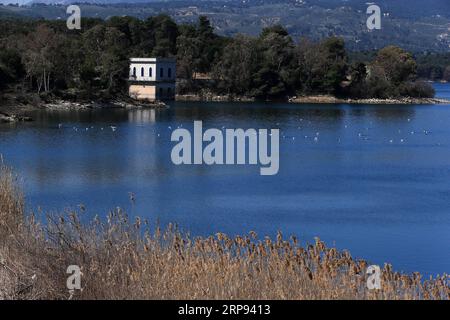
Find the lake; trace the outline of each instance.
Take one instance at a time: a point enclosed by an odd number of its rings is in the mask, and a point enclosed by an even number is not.
[[[167,110],[139,110],[39,111],[32,114],[36,122],[13,125],[0,125],[0,153],[21,177],[30,209],[42,208],[47,211],[58,211],[84,204],[90,216],[105,216],[109,210],[119,206],[124,208],[132,215],[138,215],[163,225],[173,222],[193,235],[207,235],[222,232],[232,235],[256,231],[261,239],[265,235],[274,236],[279,229],[286,237],[294,233],[304,242],[312,242],[315,236],[338,248],[350,250],[353,256],[366,259],[375,264],[392,263],[396,270],[408,272],[416,271],[435,275],[450,271],[450,105],[423,105],[403,106],[381,105],[297,105],[281,103],[188,103],[176,102]],[[202,120],[204,128],[280,128],[280,171],[276,176],[260,176],[258,166],[176,166],[171,163],[170,152],[175,143],[170,141],[171,132],[178,127],[192,128],[194,120]],[[450,98],[450,84],[436,84],[437,96]],[[130,202],[129,192],[135,194],[135,203]]]

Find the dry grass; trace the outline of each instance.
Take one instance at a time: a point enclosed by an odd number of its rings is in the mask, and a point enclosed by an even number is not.
[[[127,215],[118,209],[110,213],[105,222],[95,218],[91,223],[81,223],[79,219],[83,216],[83,211],[37,218],[33,215],[24,218],[23,197],[10,170],[2,166],[0,170],[0,299],[69,299],[69,293],[66,287],[66,268],[70,265],[82,266],[82,291],[74,293],[73,299],[450,299],[449,276],[425,280],[418,274],[404,275],[393,272],[391,266],[387,265],[382,269],[382,290],[371,291],[366,288],[366,262],[353,259],[349,253],[326,247],[324,243],[317,239],[314,245],[300,246],[295,238],[285,240],[280,233],[275,241],[268,238],[259,241],[253,232],[246,236],[230,238],[223,234],[207,238],[192,238],[181,234],[171,225],[164,232],[157,228],[152,229],[147,222],[139,220],[129,221]]]

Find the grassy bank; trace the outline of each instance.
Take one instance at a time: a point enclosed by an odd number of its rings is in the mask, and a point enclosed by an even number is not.
[[[70,295],[66,287],[68,265],[79,265],[82,269],[82,291],[74,293],[72,299],[342,299],[450,299],[450,290],[447,277],[424,280],[419,274],[403,275],[395,272],[386,264],[382,270],[382,290],[369,291],[366,286],[366,262],[353,259],[348,252],[326,247],[319,239],[313,245],[300,245],[294,237],[285,240],[280,233],[276,239],[265,238],[259,241],[254,233],[233,238],[220,234],[206,238],[192,238],[179,232],[172,226],[162,230],[141,219],[130,221],[126,214],[119,209],[109,213],[106,219],[94,219],[88,223],[81,223],[84,211],[55,215],[48,214],[38,218],[34,215],[24,215],[24,198],[13,173],[3,165],[0,169],[0,299],[68,299]]]

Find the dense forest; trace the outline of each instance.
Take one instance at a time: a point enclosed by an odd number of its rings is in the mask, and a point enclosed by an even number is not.
[[[82,20],[82,30],[68,30],[65,21],[51,20],[0,20],[0,90],[4,92],[14,92],[19,99],[27,100],[33,92],[40,99],[59,97],[66,99],[106,99],[127,95],[128,58],[141,56],[176,57],[179,81],[178,90],[181,94],[196,93],[200,90],[209,90],[215,94],[249,97],[266,100],[284,99],[300,95],[327,94],[345,97],[363,98],[428,97],[435,95],[430,85],[417,79],[418,66],[413,55],[398,47],[389,46],[373,54],[370,60],[350,58],[343,39],[332,37],[317,42],[304,38],[294,40],[282,26],[276,25],[263,29],[258,37],[245,36],[225,37],[217,35],[206,17],[200,17],[196,24],[176,24],[168,15],[159,15],[143,20],[131,17],[113,17],[107,20],[88,18]],[[448,67],[442,73],[449,73]]]
[[[416,59],[418,64],[418,68],[417,73],[420,78],[428,79],[433,81],[442,80],[450,82],[450,52],[448,53],[429,53],[418,55]]]

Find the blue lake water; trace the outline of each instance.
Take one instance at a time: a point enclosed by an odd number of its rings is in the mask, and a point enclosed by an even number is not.
[[[391,262],[396,270],[408,272],[417,271],[427,274],[441,274],[450,270],[450,105],[421,106],[305,105],[254,103],[173,103],[169,110],[106,110],[59,112],[34,112],[35,122],[16,125],[0,125],[0,153],[21,177],[30,208],[58,211],[84,204],[91,216],[103,215],[119,205],[134,215],[144,216],[163,225],[172,222],[194,235],[209,235],[220,231],[233,235],[256,231],[260,236],[273,235],[280,229],[286,236],[294,234],[311,243],[316,236],[339,248],[349,249],[352,255],[377,264]],[[205,128],[280,128],[280,170],[277,176],[259,176],[259,166],[174,166],[170,159],[172,130],[178,127],[191,128],[194,120],[202,120]],[[438,96],[450,98],[450,85],[438,84]],[[129,192],[135,193],[135,205],[129,201]],[[115,132],[109,126],[117,126]]]

